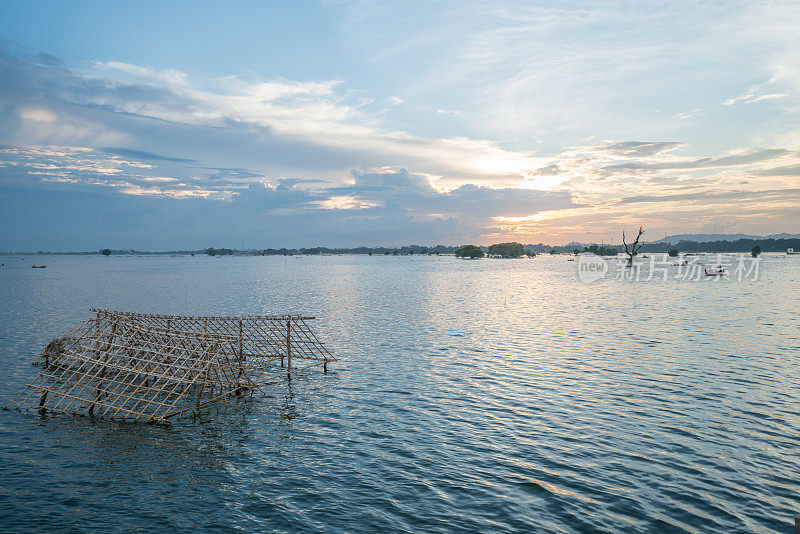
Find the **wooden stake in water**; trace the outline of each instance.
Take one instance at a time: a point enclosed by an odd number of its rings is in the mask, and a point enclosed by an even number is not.
[[[292,358],[291,349],[291,318],[288,318],[286,324],[286,347],[287,365],[288,375],[291,379],[291,356]]]

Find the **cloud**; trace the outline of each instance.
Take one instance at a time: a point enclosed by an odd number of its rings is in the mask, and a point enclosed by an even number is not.
[[[630,141],[621,141],[619,142],[610,142],[592,146],[590,149],[594,151],[616,156],[634,158],[641,158],[653,156],[678,149],[684,148],[688,145],[678,142],[652,142]]]
[[[636,171],[681,170],[690,170],[741,166],[775,159],[790,153],[785,149],[749,149],[737,153],[719,157],[687,158],[675,158],[654,162],[647,161],[629,162],[605,166],[598,171],[605,174],[618,173],[628,173]]]
[[[706,190],[690,193],[684,193],[668,195],[648,195],[632,196],[623,198],[618,201],[619,204],[660,202],[689,201],[698,201],[703,203],[707,203],[721,200],[754,201],[760,200],[764,198],[773,198],[777,196],[788,199],[800,201],[800,189],[782,189],[778,190],[744,191],[711,192]]]
[[[756,97],[752,94],[745,95],[725,100],[722,105],[730,106],[739,103],[748,104],[760,102],[766,100],[780,99],[788,97],[790,95],[783,93],[775,93],[771,94],[767,94]]]
[[[786,166],[774,167],[763,169],[756,171],[755,174],[762,176],[800,176],[800,164]]]
[[[245,79],[235,76],[200,81],[176,70],[147,68],[118,61],[95,63],[78,72],[51,58],[22,52],[0,45],[0,69],[5,73],[0,83],[0,98],[9,103],[0,114],[0,142],[18,145],[77,144],[94,148],[111,146],[151,153],[162,153],[166,147],[171,148],[169,158],[204,161],[207,166],[229,166],[237,160],[249,166],[284,174],[288,169],[318,178],[346,172],[349,166],[409,166],[441,177],[444,182],[509,183],[542,162],[528,153],[508,150],[489,140],[462,137],[428,138],[386,128],[381,123],[380,114],[370,115],[341,80],[306,81]],[[394,96],[390,101],[395,106],[401,100]]]
[[[0,147],[0,162],[14,166],[15,172],[4,172],[2,177],[7,184],[37,188],[47,187],[51,183],[67,183],[86,188],[110,188],[126,194],[182,198],[188,196],[200,196],[212,198],[229,198],[235,191],[245,188],[261,175],[255,172],[236,168],[209,168],[200,166],[190,160],[168,157],[140,151],[117,148],[94,149],[85,147],[42,146],[14,147]]]
[[[172,157],[160,155],[145,151],[118,147],[99,147],[99,151],[109,154],[121,156],[141,160],[156,160],[185,163],[197,163],[196,160]]]
[[[143,242],[149,237],[173,249],[186,243],[234,245],[241,233],[256,246],[448,241],[515,238],[555,242],[593,235],[639,220],[656,229],[694,224],[698,218],[726,217],[749,225],[780,226],[798,220],[788,212],[796,182],[798,154],[784,149],[768,135],[772,129],[707,127],[708,116],[696,115],[691,122],[672,119],[683,108],[698,114],[723,100],[722,88],[705,85],[703,65],[710,66],[709,79],[724,56],[706,31],[714,17],[698,16],[684,29],[670,6],[621,18],[612,8],[531,5],[462,7],[454,3],[437,8],[430,19],[402,18],[406,5],[363,5],[362,22],[400,13],[398,24],[373,36],[388,46],[361,46],[386,72],[390,85],[375,91],[350,86],[345,77],[297,80],[232,75],[212,79],[174,69],[155,69],[121,61],[96,62],[73,68],[56,58],[0,43],[0,193],[21,203],[5,202],[5,222],[18,225],[11,214],[47,235],[67,237],[59,224],[105,240],[114,234]],[[750,70],[733,86],[726,77],[724,87],[750,88],[737,104],[791,97],[790,84],[799,79],[795,56],[787,55],[759,72],[762,83],[753,85]],[[654,19],[667,21],[662,38],[652,38],[642,29]],[[773,59],[795,35],[787,31],[769,50]],[[737,27],[740,9],[717,20],[720,27]],[[784,108],[773,119],[796,128],[796,119]],[[364,28],[387,26],[363,24],[346,39],[365,40]],[[57,207],[54,219],[35,206],[40,201]],[[664,78],[686,71],[682,84],[664,83]],[[743,47],[766,37],[747,33]],[[458,110],[470,110],[456,121],[435,118],[459,114]],[[117,218],[98,215],[107,205]],[[34,222],[22,207],[42,217]]]
[[[49,110],[44,108],[28,107],[21,107],[19,110],[19,116],[23,121],[46,122],[54,122],[59,119],[56,114]]]
[[[416,218],[427,219],[444,216],[457,218],[460,222],[468,219],[480,221],[476,224],[485,224],[485,220],[501,215],[528,215],[545,210],[569,208],[573,206],[569,193],[513,188],[490,188],[469,184],[447,191],[440,191],[430,184],[429,177],[412,173],[405,169],[385,169],[374,172],[353,172],[354,184],[326,189],[327,194],[344,195],[368,205],[399,209]]]
[[[107,246],[156,250],[204,248],[210,246],[241,246],[257,248],[317,246],[397,245],[412,242],[427,244],[458,242],[479,235],[483,227],[473,221],[462,222],[452,217],[417,218],[401,207],[391,206],[378,209],[358,206],[332,205],[338,197],[308,191],[286,183],[274,185],[252,185],[226,202],[189,196],[167,199],[152,195],[130,196],[107,189],[66,188],[54,189],[11,188],[0,184],[0,224],[7,228],[13,226],[20,231],[5,233],[0,240],[0,250],[92,250]]]
[[[559,174],[561,170],[557,163],[553,163],[544,167],[537,169],[531,173],[531,175],[542,176],[555,176]]]
[[[465,121],[475,131],[506,139],[512,137],[553,147],[553,138],[567,145],[600,133],[622,137],[658,136],[664,130],[683,138],[697,131],[698,118],[676,126],[672,119],[685,108],[696,109],[718,103],[729,87],[752,86],[752,94],[793,94],[799,72],[797,50],[800,40],[794,27],[799,12],[796,4],[766,0],[758,3],[710,4],[669,3],[633,10],[618,2],[541,4],[514,0],[501,2],[443,1],[433,7],[417,2],[364,2],[355,0],[335,3],[345,12],[341,28],[347,53],[363,59],[393,83],[404,86],[408,97],[423,96],[433,101],[438,109],[470,109]],[[666,110],[662,116],[655,113],[658,108]]]
[[[103,226],[96,222],[74,235],[82,235],[94,246],[114,230],[120,232],[121,247],[154,248],[175,248],[208,246],[211,239],[218,244],[233,244],[243,237],[256,246],[288,246],[382,244],[399,244],[412,239],[421,243],[458,240],[482,235],[493,217],[504,214],[527,215],[546,209],[559,209],[572,206],[570,194],[466,185],[447,191],[432,187],[430,177],[400,169],[381,169],[352,172],[350,183],[330,186],[320,182],[280,178],[253,182],[253,173],[245,169],[209,169],[205,175],[179,178],[162,174],[166,167],[179,171],[184,164],[146,154],[148,163],[133,160],[129,152],[57,147],[22,148],[4,147],[0,153],[0,195],[20,201],[7,206],[6,219],[30,229],[20,234],[8,234],[0,244],[1,249],[23,249],[34,228],[40,232],[36,247],[62,250],[77,240],[65,234],[90,220],[87,213],[96,213]],[[18,165],[2,167],[10,155]],[[57,248],[51,244],[58,235],[64,240]],[[37,202],[51,205],[46,215]],[[75,202],[58,201],[61,194]],[[110,221],[109,208],[118,218]]]

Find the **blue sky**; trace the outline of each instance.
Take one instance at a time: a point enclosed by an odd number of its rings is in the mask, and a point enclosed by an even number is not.
[[[763,234],[800,231],[800,31],[800,5],[792,2],[659,3],[595,2],[225,2],[4,2],[0,27],[0,245],[0,250],[89,250],[104,247],[158,249],[206,247],[336,246],[453,243],[615,241],[625,227],[644,225],[651,239],[674,233],[719,231]]]

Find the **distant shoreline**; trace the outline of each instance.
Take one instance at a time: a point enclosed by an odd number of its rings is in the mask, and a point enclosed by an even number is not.
[[[192,250],[147,251],[132,249],[105,249],[106,255],[119,256],[167,256],[171,255],[248,256],[303,256],[326,255],[452,255],[461,245],[436,245],[432,246],[416,245],[406,245],[397,247],[371,247],[335,248],[327,247],[246,249],[212,248]],[[774,252],[785,253],[789,248],[800,252],[800,238],[779,239],[766,238],[762,239],[740,239],[733,241],[722,240],[701,242],[684,241],[674,244],[657,242],[645,243],[639,254],[654,253],[666,253],[673,249],[681,253],[749,253],[754,246],[759,246],[764,253]],[[596,244],[571,243],[566,245],[554,246],[540,243],[524,245],[526,252],[533,252],[537,254],[582,252],[586,248]],[[9,256],[64,255],[77,256],[87,256],[104,255],[103,250],[59,252],[41,250],[34,252],[1,251],[0,255]],[[624,251],[623,245],[604,245],[604,249]],[[489,246],[482,246],[485,252]]]

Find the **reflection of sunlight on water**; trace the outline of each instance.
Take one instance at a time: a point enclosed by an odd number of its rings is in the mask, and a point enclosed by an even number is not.
[[[796,505],[800,460],[795,437],[800,429],[800,369],[792,359],[800,347],[796,321],[800,306],[792,292],[800,275],[800,261],[765,260],[759,281],[738,283],[624,282],[608,280],[589,285],[577,282],[575,266],[559,256],[517,261],[460,261],[449,257],[362,257],[281,258],[114,258],[109,262],[66,257],[49,259],[47,276],[33,279],[20,269],[11,272],[0,297],[12,306],[0,311],[1,359],[9,377],[0,387],[4,399],[33,374],[31,347],[39,347],[92,305],[174,313],[227,313],[302,312],[318,316],[315,327],[341,360],[328,374],[314,372],[268,387],[267,394],[194,419],[183,418],[170,429],[97,423],[81,419],[0,413],[0,467],[6,488],[0,495],[0,517],[30,517],[21,527],[35,531],[40,517],[54,518],[54,527],[144,525],[152,523],[164,528],[230,525],[249,530],[592,530],[601,531],[679,529],[703,532],[779,532]],[[185,286],[196,288],[185,306]],[[80,294],[68,289],[82,283]]]

